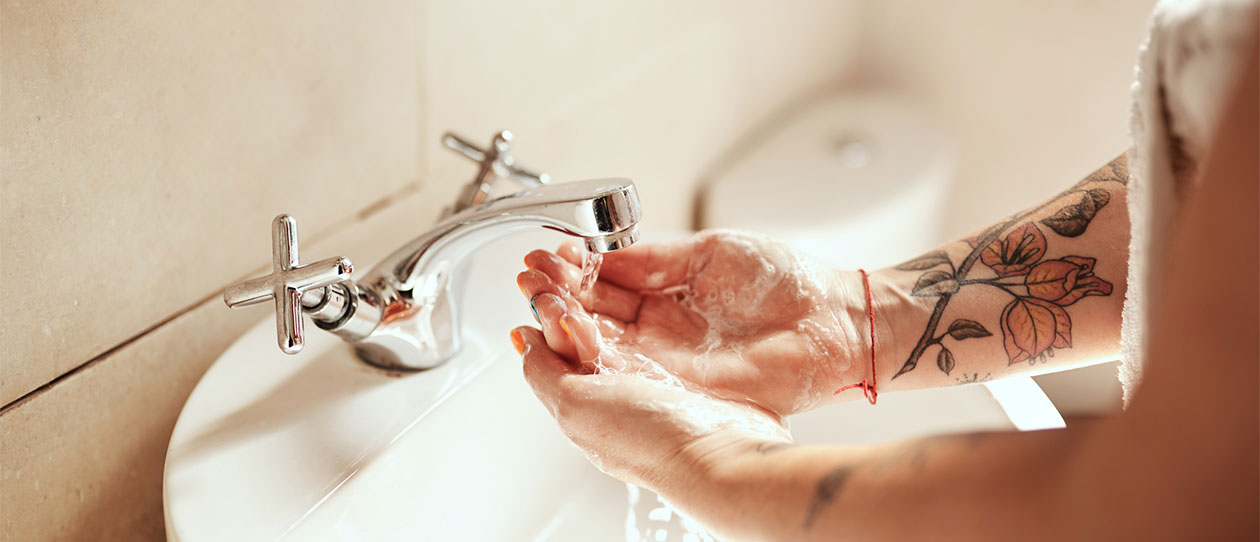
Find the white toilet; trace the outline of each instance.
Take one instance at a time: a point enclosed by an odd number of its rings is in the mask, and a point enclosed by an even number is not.
[[[788,242],[838,269],[876,269],[916,255],[947,240],[941,229],[947,195],[953,172],[953,159],[945,132],[908,100],[885,92],[834,96],[807,107],[765,137],[757,148],[725,168],[709,181],[701,195],[701,225],[706,228],[731,228],[764,234]]]

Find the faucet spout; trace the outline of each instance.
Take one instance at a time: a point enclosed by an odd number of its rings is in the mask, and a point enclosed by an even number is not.
[[[486,243],[514,232],[545,228],[582,239],[589,250],[604,253],[627,247],[637,241],[641,209],[633,182],[626,179],[599,179],[594,180],[541,185],[498,198],[448,217],[382,261],[370,274],[351,288],[329,292],[345,310],[324,310],[329,316],[321,320],[317,311],[308,310],[319,327],[334,332],[355,346],[361,358],[371,364],[395,371],[414,371],[434,367],[454,356],[460,349],[460,331],[457,293],[462,291],[459,271],[470,255]]]
[[[435,265],[445,261],[459,262],[487,242],[511,233],[542,227],[583,239],[588,248],[600,252],[608,252],[629,246],[637,239],[637,224],[642,215],[634,184],[626,179],[598,179],[592,180],[543,185],[504,196],[447,218],[435,226],[431,231],[409,243],[384,260],[380,269],[388,269],[392,279],[401,285],[412,285]]]

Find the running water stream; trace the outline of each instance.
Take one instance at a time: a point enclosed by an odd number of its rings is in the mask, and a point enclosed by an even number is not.
[[[588,306],[590,297],[602,266],[603,258],[603,254],[598,252],[593,251],[588,248],[584,253],[583,257],[582,276],[577,295],[579,301]]]

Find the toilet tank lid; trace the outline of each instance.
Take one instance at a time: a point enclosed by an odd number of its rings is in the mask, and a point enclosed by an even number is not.
[[[702,195],[704,227],[781,228],[790,224],[813,224],[869,212],[896,203],[899,197],[947,181],[952,167],[947,141],[938,124],[906,98],[889,94],[838,95],[806,107],[781,124],[750,152],[727,165],[706,187]]]

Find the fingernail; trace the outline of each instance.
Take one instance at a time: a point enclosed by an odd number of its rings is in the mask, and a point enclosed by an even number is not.
[[[517,354],[522,354],[525,346],[523,338],[519,330],[514,329],[510,333],[510,339],[514,348],[519,353]]]
[[[564,330],[571,340],[574,340],[574,335],[569,326],[564,319],[560,319],[559,322],[563,330]]]
[[[540,294],[536,294],[530,298],[529,303],[531,309],[534,317],[537,322],[541,323],[541,319],[535,304],[536,300]]]

